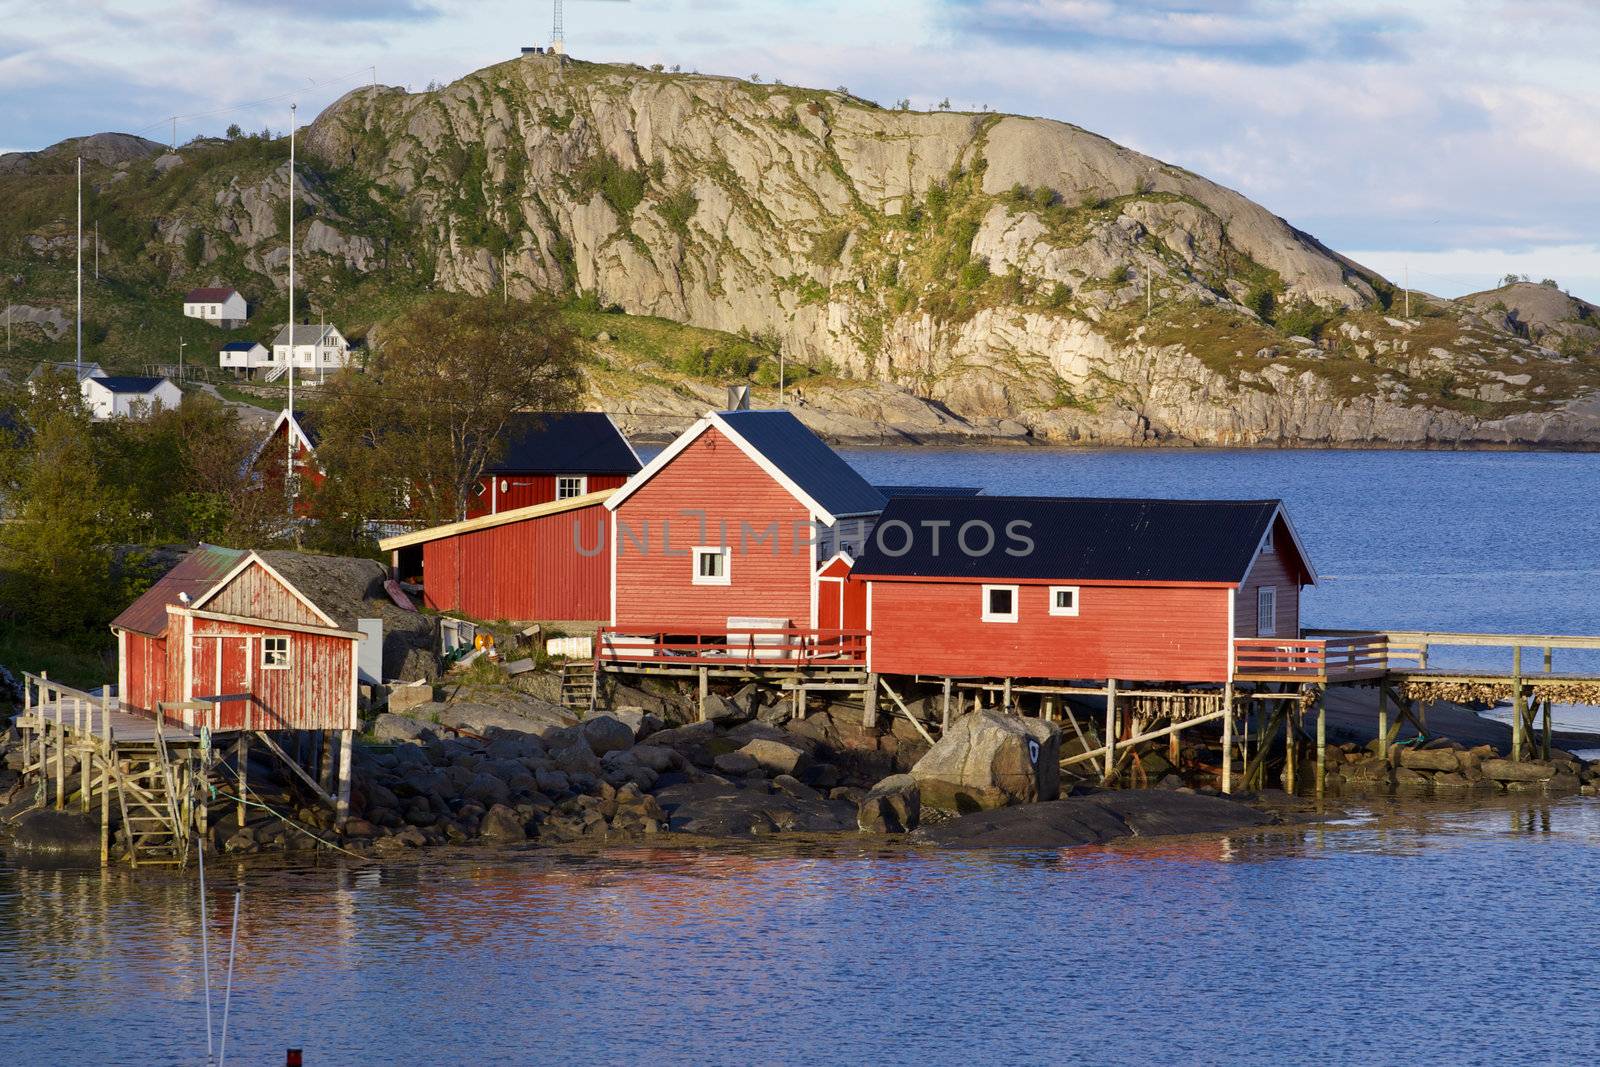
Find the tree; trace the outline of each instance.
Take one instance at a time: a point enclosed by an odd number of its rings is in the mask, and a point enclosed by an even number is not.
[[[505,427],[516,412],[562,409],[576,401],[581,384],[578,337],[565,325],[559,306],[545,297],[529,303],[449,294],[422,302],[387,325],[363,375],[349,375],[326,387],[318,457],[327,477],[316,495],[316,511],[332,537],[360,539],[354,532],[365,518],[395,518],[399,510],[426,521],[451,521],[464,517],[472,492],[488,464],[501,454]]]
[[[230,140],[235,140],[240,138],[244,135],[242,129],[237,122],[229,125],[226,131],[226,137]]]

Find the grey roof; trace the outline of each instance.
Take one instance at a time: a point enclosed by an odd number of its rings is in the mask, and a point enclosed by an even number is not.
[[[35,367],[28,377],[31,382],[37,380],[49,370],[64,372],[75,372],[80,381],[88,377],[104,377],[104,372],[100,364],[93,362],[85,362],[80,367],[72,363],[43,363]]]
[[[890,502],[853,571],[861,575],[1073,581],[1078,580],[1231,583],[1243,579],[1281,502],[1274,500],[1227,501],[968,496],[964,497],[897,497]],[[962,545],[954,535],[969,523],[977,524]],[[929,523],[937,523],[943,535],[934,541]]]
[[[835,517],[876,513],[884,508],[887,499],[788,410],[747,410],[719,413],[718,417],[779,469],[823,508]]]
[[[145,394],[151,392],[169,379],[162,377],[130,376],[103,376],[92,379],[109,391],[118,394]]]
[[[335,327],[330,324],[296,324],[293,328],[294,341],[290,341],[290,327],[284,326],[274,340],[273,345],[285,345],[289,344],[302,345],[316,344],[323,341],[329,333],[334,331]]]
[[[976,487],[906,485],[885,485],[879,484],[874,486],[886,499],[905,496],[975,496],[982,494],[982,488]]]

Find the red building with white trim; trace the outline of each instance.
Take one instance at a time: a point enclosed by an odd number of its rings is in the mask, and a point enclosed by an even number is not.
[[[1281,502],[988,497],[909,497],[892,500],[845,585],[865,584],[870,669],[882,674],[1224,683],[1234,677],[1234,638],[1277,637],[1299,639],[1299,590],[1317,579]]]

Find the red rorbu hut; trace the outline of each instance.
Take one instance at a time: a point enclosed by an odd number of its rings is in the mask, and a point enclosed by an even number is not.
[[[1224,682],[1233,678],[1236,639],[1300,637],[1299,591],[1317,578],[1281,502],[1050,498],[973,496],[960,498],[898,497],[890,503],[845,584],[864,583],[871,669],[879,674],[1191,682]]]

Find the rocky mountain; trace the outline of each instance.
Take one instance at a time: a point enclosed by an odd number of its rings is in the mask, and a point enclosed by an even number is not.
[[[303,134],[301,249],[310,302],[374,328],[405,300],[435,287],[476,293],[556,291],[626,315],[584,318],[595,345],[591,379],[597,400],[638,414],[691,413],[719,400],[726,381],[776,378],[775,357],[806,377],[794,399],[810,421],[839,438],[1023,436],[1064,442],[1252,444],[1586,444],[1600,440],[1600,341],[1576,312],[1544,310],[1519,290],[1511,300],[1450,302],[1412,294],[1410,318],[1394,286],[1235,192],[1063,122],[1000,115],[889,110],[844,93],[529,55],[476,73],[434,92],[365,87],[334,103]],[[272,302],[283,279],[286,158],[281,138],[243,138],[97,166],[96,193],[107,211],[131,214],[115,250],[145,289],[224,280]],[[24,259],[31,280],[62,262],[61,229],[40,209],[0,236],[0,266]],[[621,344],[632,323],[662,320],[695,328],[672,343]],[[111,314],[106,341],[129,331]]]

